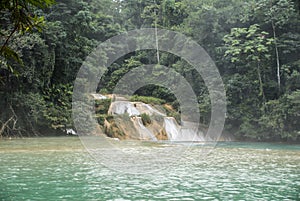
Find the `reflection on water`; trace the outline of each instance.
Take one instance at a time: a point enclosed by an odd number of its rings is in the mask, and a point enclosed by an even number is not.
[[[134,175],[113,171],[95,162],[82,146],[78,138],[74,137],[67,138],[41,138],[10,140],[0,141],[0,200],[300,200],[300,145],[294,145],[255,143],[221,143],[208,155],[204,157],[199,157],[199,150],[203,148],[200,144],[191,146],[181,158],[173,164],[169,165],[167,169],[161,169],[151,174],[144,174]],[[159,144],[130,142],[130,151],[137,152],[146,148],[151,149],[155,152],[170,146],[184,146],[180,144]]]

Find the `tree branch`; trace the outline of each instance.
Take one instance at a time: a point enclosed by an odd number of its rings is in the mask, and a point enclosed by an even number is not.
[[[10,121],[14,119],[14,115],[8,119],[2,126],[0,130],[0,136],[1,138],[4,131],[8,125]]]

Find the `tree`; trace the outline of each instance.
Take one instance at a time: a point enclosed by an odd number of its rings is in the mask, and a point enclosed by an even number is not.
[[[33,9],[39,8],[43,9],[53,4],[55,0],[15,0],[17,1],[2,0],[0,7],[0,11],[2,15],[1,22],[1,31],[0,33],[2,36],[1,40],[2,44],[0,50],[1,60],[1,64],[7,67],[11,72],[15,72],[9,64],[7,64],[7,60],[12,59],[22,64],[22,62],[18,54],[12,49],[8,45],[10,40],[16,32],[23,34],[27,32],[31,32],[35,28],[40,30],[44,22],[44,17],[33,13]]]
[[[268,33],[260,30],[259,25],[255,24],[247,28],[233,28],[230,34],[224,36],[224,39],[226,48],[225,57],[229,55],[231,62],[236,63],[240,66],[247,65],[247,64],[243,62],[251,63],[256,63],[257,75],[259,82],[260,93],[259,94],[263,99],[264,103],[266,100],[264,90],[263,83],[261,66],[264,60],[269,60],[271,56],[269,53],[270,51],[270,46],[274,40],[267,37]]]
[[[252,20],[255,20],[255,17],[263,25],[267,27],[269,24],[271,27],[271,31],[274,42],[273,44],[274,46],[276,62],[277,74],[277,81],[279,92],[281,87],[281,73],[280,52],[279,50],[281,41],[280,40],[280,35],[278,34],[290,24],[293,22],[297,15],[294,4],[291,0],[260,0],[254,3],[253,9]]]

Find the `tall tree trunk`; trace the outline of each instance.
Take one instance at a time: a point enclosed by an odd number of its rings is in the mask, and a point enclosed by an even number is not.
[[[155,34],[156,48],[157,59],[157,63],[160,64],[159,50],[158,41],[157,26],[157,20],[156,11],[155,14]]]
[[[262,96],[263,100],[264,105],[265,104],[265,100],[266,102],[265,97],[263,86],[263,83],[260,70],[260,64],[261,63],[257,62],[257,70],[258,76],[260,87],[260,94],[258,95]]]
[[[278,88],[280,92],[281,85],[280,70],[280,66],[279,55],[277,42],[276,31],[276,27],[273,20],[272,19],[272,24],[273,34],[275,49],[276,56],[277,72],[277,76]]]

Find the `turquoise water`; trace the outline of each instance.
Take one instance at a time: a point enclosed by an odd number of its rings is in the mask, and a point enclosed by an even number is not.
[[[195,144],[189,148],[181,159],[165,168],[149,174],[126,174],[119,171],[112,170],[94,161],[81,144],[79,139],[75,137],[62,137],[60,138],[40,138],[9,140],[0,140],[0,200],[119,200],[252,200],[300,200],[300,145],[295,145],[260,143],[220,143],[206,157],[198,157],[203,146]],[[131,150],[138,150],[142,147],[149,149],[161,150],[165,148],[165,143],[158,144],[130,142]],[[173,145],[175,147],[184,145]],[[115,142],[122,144],[123,142]]]

